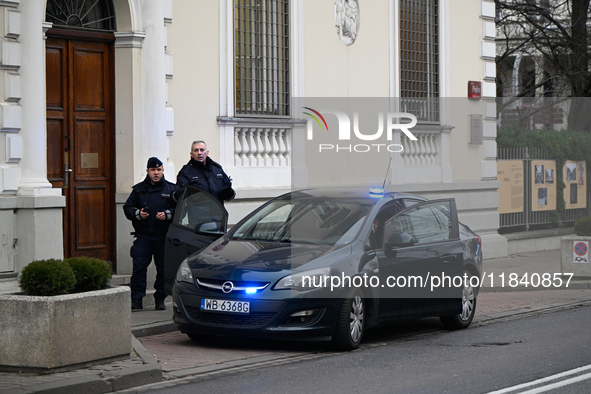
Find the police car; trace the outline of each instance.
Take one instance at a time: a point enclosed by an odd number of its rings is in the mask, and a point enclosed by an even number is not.
[[[197,340],[205,336],[224,335],[331,341],[335,349],[350,350],[357,348],[368,328],[396,319],[438,316],[446,329],[468,328],[473,318],[482,270],[481,238],[458,221],[455,199],[427,200],[417,195],[379,190],[340,188],[322,188],[293,191],[268,201],[226,232],[228,213],[215,198],[200,189],[187,187],[180,199],[166,241],[166,290],[173,298],[173,319],[180,331]]]

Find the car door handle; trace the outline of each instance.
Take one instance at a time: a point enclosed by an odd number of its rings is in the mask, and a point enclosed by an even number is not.
[[[182,242],[177,238],[175,238],[169,241],[175,246],[179,246],[182,245]]]
[[[457,257],[457,255],[453,254],[448,254],[441,256],[441,261],[442,259],[443,263],[450,263],[454,261]]]

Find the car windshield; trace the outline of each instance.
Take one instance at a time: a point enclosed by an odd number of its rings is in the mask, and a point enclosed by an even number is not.
[[[315,198],[300,200],[276,200],[257,212],[232,231],[231,240],[253,240],[283,242],[323,244],[335,246],[347,244],[353,241],[357,235],[372,205],[358,201],[332,200]]]

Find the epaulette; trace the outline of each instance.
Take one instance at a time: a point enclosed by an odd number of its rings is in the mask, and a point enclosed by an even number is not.
[[[132,189],[135,191],[139,190],[146,182],[146,179],[149,177],[145,176],[147,177],[142,181],[132,186]]]
[[[141,189],[141,188],[144,183],[145,182],[140,182],[133,186],[132,187],[133,190],[136,191],[140,189]]]

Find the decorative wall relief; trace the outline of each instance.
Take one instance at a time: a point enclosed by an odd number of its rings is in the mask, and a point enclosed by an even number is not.
[[[355,41],[359,31],[360,21],[360,13],[358,0],[335,0],[335,24],[338,36],[345,45],[352,45]]]

